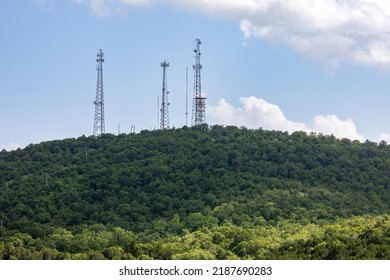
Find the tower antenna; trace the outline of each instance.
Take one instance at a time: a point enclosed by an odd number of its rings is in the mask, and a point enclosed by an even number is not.
[[[188,126],[188,67],[186,67],[186,113],[185,111],[186,119],[186,126]]]
[[[163,72],[162,93],[161,110],[160,129],[169,129],[169,107],[168,96],[169,92],[167,89],[167,72],[166,68],[169,67],[169,63],[165,61],[161,63],[161,67],[163,68]]]
[[[96,59],[97,63],[97,79],[96,96],[96,100],[94,101],[95,107],[94,126],[93,131],[93,135],[95,136],[99,136],[105,133],[105,129],[104,108],[104,101],[103,78],[103,70],[104,54],[101,49],[100,49]]]
[[[192,124],[192,126],[195,126],[203,124],[206,122],[205,108],[206,106],[206,97],[202,97],[201,86],[201,72],[202,66],[200,63],[200,59],[201,55],[200,48],[201,43],[200,39],[196,39],[195,42],[196,46],[194,51],[195,55],[195,65],[193,65],[194,75],[194,80],[193,101]]]

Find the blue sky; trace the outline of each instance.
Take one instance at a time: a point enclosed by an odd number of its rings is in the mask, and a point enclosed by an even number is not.
[[[362,140],[390,140],[390,20],[390,4],[383,0],[371,1],[356,0],[350,1],[213,0],[194,1],[154,0],[3,0],[0,5],[0,121],[0,149],[10,149],[49,140],[92,135],[96,86],[96,54],[101,48],[105,55],[104,80],[106,132],[117,134],[119,124],[121,132],[129,133],[132,125],[139,129],[157,129],[157,96],[161,96],[162,70],[160,63],[166,59],[170,64],[167,72],[170,107],[170,125],[176,127],[185,126],[185,70],[189,68],[189,92],[191,96],[193,84],[193,51],[195,38],[201,38],[202,89],[208,98],[206,112],[208,123],[242,125],[253,128],[261,127],[286,131],[303,130]],[[189,95],[189,109],[191,115],[192,101]]]

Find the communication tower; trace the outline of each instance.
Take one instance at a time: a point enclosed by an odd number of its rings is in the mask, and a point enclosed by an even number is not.
[[[103,78],[103,70],[104,54],[101,49],[100,49],[96,59],[97,63],[97,79],[96,96],[96,100],[94,101],[95,107],[94,123],[93,134],[95,136],[99,136],[105,133],[104,107],[104,101]]]
[[[185,110],[186,122],[186,126],[188,126],[188,67],[186,67],[186,106]]]
[[[168,96],[169,92],[167,89],[167,72],[166,68],[169,67],[169,63],[165,61],[161,63],[161,67],[163,68],[163,72],[162,93],[162,97],[161,106],[160,113],[161,111],[160,128],[163,129],[169,129],[169,107]]]
[[[193,65],[194,75],[194,80],[193,101],[192,124],[192,126],[200,125],[206,123],[206,116],[205,112],[206,104],[206,97],[202,97],[201,86],[201,72],[202,66],[200,63],[200,59],[201,55],[200,48],[201,42],[199,38],[194,41],[196,46],[194,51],[195,55],[195,65]]]

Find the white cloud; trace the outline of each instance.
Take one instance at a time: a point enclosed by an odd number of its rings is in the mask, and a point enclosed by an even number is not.
[[[277,105],[271,104],[262,99],[252,96],[250,97],[241,97],[239,100],[243,107],[236,108],[223,99],[220,100],[216,106],[210,105],[208,107],[208,116],[219,124],[228,125],[245,126],[249,128],[257,128],[262,127],[267,129],[288,131],[291,132],[298,130],[308,131],[308,128],[304,124],[287,120],[287,119],[281,110]]]
[[[86,3],[97,15],[106,16],[126,5],[133,6],[142,6],[154,4],[164,4],[204,14],[231,19],[239,23],[245,38],[257,37],[270,42],[288,45],[301,55],[315,61],[329,72],[335,71],[341,61],[378,67],[390,70],[390,1],[386,0],[293,0],[289,1],[281,0],[179,0],[72,0],[81,3]]]
[[[363,136],[358,133],[356,126],[351,119],[344,120],[340,120],[337,116],[333,115],[328,115],[324,116],[322,115],[318,115],[314,117],[314,118],[312,127],[313,131],[322,133],[328,135],[334,134],[333,135],[339,138],[346,138],[363,141],[366,140]]]
[[[239,99],[242,105],[242,108],[235,108],[223,99],[221,99],[217,105],[208,107],[208,116],[209,116],[218,123],[224,125],[228,125],[245,126],[249,128],[257,128],[261,127],[273,130],[282,130],[290,132],[300,130],[307,131],[308,129],[304,124],[287,120],[283,113],[277,105],[271,104],[262,99],[251,96],[252,97],[242,97]]]
[[[21,147],[20,146],[20,145],[16,143],[11,143],[4,145],[0,144],[0,151],[4,150],[9,151],[16,150]]]
[[[379,141],[385,141],[389,143],[390,143],[390,134],[388,133],[381,133],[379,137]]]
[[[315,132],[330,135],[332,134],[339,138],[346,138],[363,141],[366,139],[359,134],[355,125],[351,119],[341,120],[336,115],[326,115],[328,116],[319,115],[315,116],[311,124],[306,124],[299,122],[288,120],[282,111],[277,105],[269,103],[263,99],[252,96],[250,97],[242,97],[239,99],[242,107],[238,108],[234,107],[225,100],[221,99],[216,106],[208,105],[208,118],[213,122],[223,125],[229,125],[244,126],[250,128],[263,128],[273,130],[278,130],[292,132],[296,131]]]
[[[285,1],[277,0],[273,1],[269,0],[265,2],[272,3],[267,10],[259,12],[254,16],[250,16],[241,20],[241,29],[246,38],[259,37],[265,40],[289,45],[303,56],[315,61],[328,71],[333,71],[341,61],[380,67],[390,69],[390,54],[389,50],[390,44],[390,1],[375,1],[361,0],[331,1],[321,0],[313,1],[309,0]]]

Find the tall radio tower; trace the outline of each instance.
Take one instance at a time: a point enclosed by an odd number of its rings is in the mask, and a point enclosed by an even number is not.
[[[161,63],[161,67],[163,68],[163,76],[162,91],[162,95],[161,108],[160,110],[161,114],[160,127],[162,130],[167,129],[169,129],[169,107],[168,96],[169,92],[167,89],[167,79],[166,68],[169,67],[169,63],[165,61]]]
[[[195,40],[196,47],[194,51],[195,55],[195,65],[193,65],[194,75],[194,82],[193,101],[192,124],[194,126],[202,124],[206,122],[205,108],[206,106],[206,97],[202,97],[201,88],[201,72],[202,66],[200,63],[200,59],[201,55],[200,48],[201,42],[199,38]]]
[[[100,49],[96,59],[97,63],[97,79],[96,96],[96,100],[94,101],[95,107],[94,126],[93,131],[93,135],[95,136],[99,136],[105,133],[104,107],[104,102],[103,79],[103,70],[104,54],[101,49]]]

